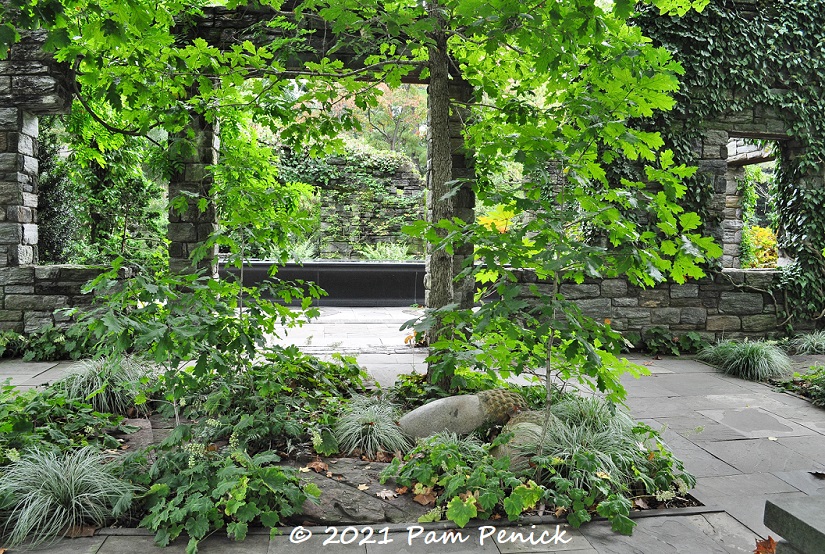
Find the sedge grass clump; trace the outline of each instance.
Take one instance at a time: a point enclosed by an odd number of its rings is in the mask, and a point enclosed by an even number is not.
[[[79,363],[78,367],[55,385],[65,390],[68,398],[88,403],[98,412],[115,414],[127,416],[132,408],[137,408],[136,400],[143,387],[141,380],[150,373],[145,364],[134,358],[128,357],[104,357],[93,360],[85,360]]]
[[[342,452],[351,454],[357,450],[364,456],[373,460],[380,451],[391,453],[398,451],[403,453],[411,447],[410,441],[397,424],[398,413],[395,406],[383,400],[366,397],[356,397],[341,413],[334,427],[335,436]]]
[[[86,525],[102,526],[108,521],[124,513],[130,507],[135,487],[114,476],[114,465],[105,463],[104,455],[90,447],[86,447],[71,452],[61,453],[49,450],[35,450],[23,455],[19,460],[4,468],[0,480],[0,527],[5,547],[16,548],[25,542],[31,547],[52,541],[66,535],[75,527]]]
[[[825,354],[825,330],[818,330],[808,334],[802,334],[795,337],[790,341],[790,345],[794,352],[798,354],[803,354],[807,355],[812,354]]]
[[[791,361],[785,352],[775,344],[762,341],[750,341],[738,342],[728,340],[703,349],[698,355],[698,359],[716,367],[724,373],[752,381],[763,381],[789,374],[792,369]]]

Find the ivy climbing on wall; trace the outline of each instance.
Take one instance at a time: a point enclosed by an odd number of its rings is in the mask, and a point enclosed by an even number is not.
[[[303,154],[288,154],[281,157],[280,174],[285,181],[306,183],[316,187],[318,204],[315,208],[318,222],[310,239],[320,257],[337,257],[350,258],[359,257],[362,250],[378,243],[408,244],[411,254],[422,255],[421,244],[410,244],[410,238],[401,232],[401,228],[424,218],[424,182],[410,159],[403,154],[360,146],[349,146],[342,155],[318,158]]]
[[[742,129],[737,114],[753,109],[755,118],[761,113],[776,112],[783,122],[789,139],[781,142],[776,189],[777,227],[780,248],[796,262],[783,270],[782,284],[787,296],[789,312],[816,318],[825,316],[825,182],[822,177],[825,149],[825,0],[714,0],[701,12],[692,11],[677,17],[663,17],[654,9],[644,7],[635,20],[654,43],[669,49],[685,69],[675,108],[651,123],[659,128],[676,153],[679,162],[696,165],[698,143],[704,130],[712,125],[734,132]],[[697,175],[689,185],[688,202],[711,224],[707,207],[713,193],[713,184]]]

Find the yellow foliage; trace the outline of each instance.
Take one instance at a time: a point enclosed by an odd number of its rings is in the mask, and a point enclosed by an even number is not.
[[[751,226],[744,230],[750,242],[752,251],[754,256],[754,260],[749,267],[775,267],[778,256],[777,241],[776,236],[770,228]]]
[[[501,205],[496,205],[487,215],[481,216],[478,219],[479,224],[486,226],[489,230],[498,230],[501,234],[507,231],[515,215],[513,211],[507,209]]]

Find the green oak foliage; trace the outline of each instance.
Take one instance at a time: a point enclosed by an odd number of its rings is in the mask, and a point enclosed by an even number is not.
[[[246,148],[250,134],[233,131],[243,125],[268,127],[284,145],[320,152],[336,146],[323,138],[358,124],[347,110],[334,109],[344,97],[359,107],[374,106],[379,92],[370,80],[396,87],[403,81],[444,74],[443,60],[454,81],[458,74],[476,91],[466,131],[467,144],[474,150],[478,179],[473,185],[481,205],[504,204],[515,216],[506,234],[466,221],[445,219],[418,231],[448,253],[472,243],[483,266],[464,267],[463,277],[483,277],[501,298],[473,312],[441,307],[435,318],[449,323],[435,344],[442,378],[459,365],[473,365],[492,370],[520,370],[541,365],[622,397],[617,371],[620,336],[607,325],[592,321],[559,294],[562,279],[626,275],[634,282],[649,285],[668,277],[680,282],[703,275],[699,263],[720,253],[718,247],[698,233],[699,217],[678,205],[686,190],[681,181],[694,171],[675,162],[658,133],[635,130],[626,121],[672,108],[681,68],[666,50],[654,46],[625,21],[635,4],[625,0],[603,7],[592,0],[535,1],[477,0],[364,2],[353,0],[260,3],[258,28],[233,44],[216,44],[198,21],[209,5],[176,1],[14,0],[4,7],[0,39],[8,46],[19,28],[48,30],[47,50],[76,71],[80,99],[93,98],[118,114],[117,127],[127,134],[145,134],[157,128],[180,134],[194,111],[228,129],[218,183],[228,187],[245,181],[245,162],[265,163],[267,157]],[[514,194],[500,195],[491,184],[505,161],[523,165],[525,178]],[[620,157],[642,166],[642,179],[608,180],[606,169]],[[661,12],[682,15],[693,7],[701,9],[708,0],[652,0]],[[325,52],[311,51],[304,40],[323,22],[335,33]],[[519,296],[516,267],[549,284]],[[269,170],[257,165],[250,170],[265,183],[276,183]],[[430,150],[441,161],[451,145],[434,140]],[[447,88],[430,87],[430,107],[449,101],[433,91]],[[252,7],[230,0],[225,8]],[[229,226],[242,223],[227,211]],[[260,197],[245,208],[260,205]],[[276,232],[275,241],[288,235]]]

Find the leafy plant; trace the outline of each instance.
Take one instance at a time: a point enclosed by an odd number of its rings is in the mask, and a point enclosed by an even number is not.
[[[749,380],[763,381],[789,374],[792,368],[791,361],[782,349],[771,343],[760,341],[749,341],[739,342],[728,340],[706,348],[699,353],[697,359],[704,361],[716,367],[725,373]]]
[[[131,356],[106,356],[93,360],[85,360],[54,386],[64,389],[69,399],[87,402],[97,411],[126,416],[133,410],[146,412],[145,406],[137,406],[137,399],[145,387],[143,381],[147,379],[152,371],[148,364]]]
[[[364,244],[357,248],[357,252],[362,255],[364,259],[368,260],[383,261],[402,261],[416,258],[409,253],[409,245],[402,243],[379,242],[374,244]]]
[[[403,465],[397,457],[382,473],[382,482],[391,477],[403,486],[410,487],[420,500],[432,502],[437,507],[423,519],[433,520],[445,517],[463,528],[472,517],[487,518],[498,512],[504,512],[511,521],[516,520],[524,511],[534,508],[545,492],[543,488],[529,480],[523,480],[510,470],[508,458],[495,458],[490,453],[490,448],[499,445],[498,441],[490,445],[484,445],[471,438],[460,439],[450,433],[441,433],[420,440],[414,449],[406,456]]]
[[[280,459],[277,455],[267,452],[251,455],[234,443],[221,450],[210,449],[208,444],[197,441],[189,426],[179,426],[157,451],[157,459],[148,470],[148,477],[152,484],[142,498],[147,512],[139,525],[156,532],[155,541],[159,546],[166,546],[185,531],[189,537],[186,553],[196,554],[200,540],[218,530],[225,529],[227,536],[236,540],[244,540],[251,525],[260,524],[266,527],[275,527],[284,518],[299,512],[308,495],[317,497],[321,492],[314,485],[300,486],[295,472],[275,465]]]
[[[643,337],[645,349],[652,354],[667,354],[678,356],[684,353],[696,353],[708,346],[708,342],[699,333],[692,331],[680,335],[662,327],[654,327],[646,330]]]
[[[23,335],[12,330],[5,330],[0,333],[0,357],[6,357],[13,358],[21,356],[25,350],[26,344],[26,339]]]
[[[4,465],[18,458],[21,453],[47,444],[59,450],[70,450],[89,445],[97,445],[107,448],[117,448],[121,445],[109,434],[113,430],[127,432],[134,429],[121,425],[122,417],[97,412],[91,405],[79,400],[68,398],[66,392],[55,387],[39,390],[18,391],[15,387],[5,384],[0,389],[0,465]]]
[[[785,388],[794,392],[810,398],[813,405],[822,407],[825,406],[825,366],[818,364],[810,367],[808,371],[804,374],[795,373],[792,379],[780,384]]]
[[[398,452],[402,453],[409,449],[411,445],[409,440],[397,424],[398,412],[395,406],[379,399],[364,397],[359,397],[353,399],[343,410],[334,426],[335,435],[342,452],[349,454],[357,451],[369,459],[374,459],[379,452],[391,453]]]
[[[51,450],[36,449],[23,455],[0,473],[0,517],[6,547],[18,547],[28,539],[30,547],[54,540],[72,531],[73,527],[84,525],[100,526],[124,513],[130,506],[136,487],[114,476],[114,465],[106,462],[105,457],[94,448],[86,447],[69,452],[61,453]]]
[[[798,335],[790,341],[790,347],[798,354],[825,354],[825,330],[818,330],[813,332]]]

